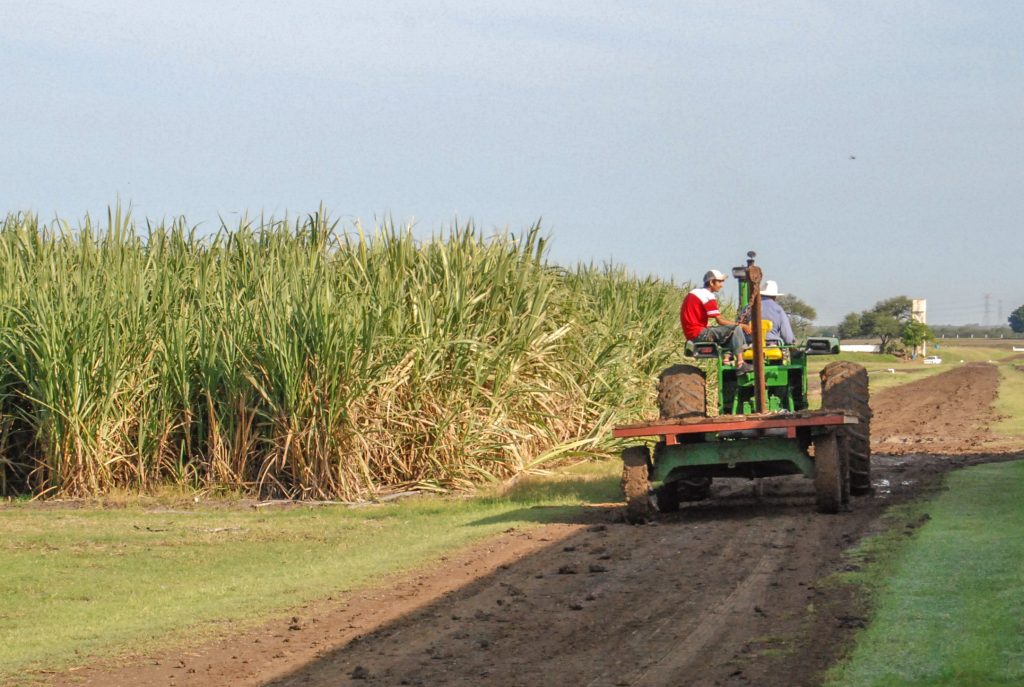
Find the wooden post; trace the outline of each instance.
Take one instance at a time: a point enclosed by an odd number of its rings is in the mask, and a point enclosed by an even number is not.
[[[755,379],[755,390],[756,408],[758,413],[767,413],[767,401],[764,368],[763,346],[761,326],[762,319],[760,286],[763,274],[759,267],[748,264],[747,277],[752,290],[750,299],[751,311],[751,333],[753,344],[753,360]]]

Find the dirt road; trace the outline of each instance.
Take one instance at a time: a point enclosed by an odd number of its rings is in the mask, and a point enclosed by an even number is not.
[[[874,397],[875,494],[854,499],[851,511],[832,516],[815,514],[812,482],[801,478],[765,480],[761,491],[751,482],[726,480],[714,486],[714,498],[642,527],[620,523],[616,507],[590,508],[576,521],[510,532],[449,560],[440,568],[401,580],[387,589],[324,602],[252,632],[182,654],[154,656],[119,669],[91,668],[55,677],[54,684],[152,685],[491,685],[504,686],[575,685],[597,687],[620,685],[816,685],[821,672],[840,655],[851,633],[864,624],[869,610],[850,588],[821,584],[824,578],[848,565],[841,553],[881,525],[878,518],[887,506],[929,492],[949,469],[986,460],[1024,459],[1024,454],[975,454],[986,433],[999,376],[993,365],[966,365]],[[917,523],[898,524],[911,532]]]

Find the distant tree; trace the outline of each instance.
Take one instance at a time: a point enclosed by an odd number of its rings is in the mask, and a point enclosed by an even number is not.
[[[839,325],[837,331],[839,338],[846,339],[855,338],[861,336],[862,326],[862,318],[860,313],[852,312],[845,316],[843,320]]]
[[[905,326],[910,320],[912,309],[912,300],[905,296],[898,296],[877,302],[871,309],[856,313],[848,313],[838,328],[839,338],[871,337],[880,339],[882,352],[887,352],[900,337]]]
[[[1013,332],[1018,333],[1024,333],[1024,306],[1023,304],[1010,314],[1008,321]]]
[[[791,294],[785,294],[777,298],[778,302],[788,314],[794,333],[798,339],[802,339],[808,335],[817,316],[816,310],[796,296]]]
[[[880,352],[888,352],[891,348],[891,344],[900,337],[905,323],[893,315],[886,312],[877,312],[873,310],[863,313],[861,320],[861,336],[876,337],[880,339]]]
[[[832,324],[830,325],[820,325],[812,326],[808,331],[808,336],[823,337],[838,337],[837,325]]]
[[[906,322],[910,321],[912,310],[912,300],[905,296],[898,296],[877,302],[870,311],[871,312],[890,316],[901,322]]]
[[[903,328],[900,339],[905,346],[911,349],[915,348],[927,341],[933,341],[935,337],[932,331],[926,324],[915,321],[909,321]]]

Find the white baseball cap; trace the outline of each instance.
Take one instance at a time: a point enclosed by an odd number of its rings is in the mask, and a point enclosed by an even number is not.
[[[712,280],[723,280],[727,278],[725,274],[715,269],[712,269],[705,273],[702,281],[706,284]]]

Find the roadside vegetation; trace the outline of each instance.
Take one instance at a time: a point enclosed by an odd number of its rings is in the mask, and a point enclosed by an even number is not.
[[[182,220],[141,228],[117,208],[102,226],[88,219],[75,231],[60,222],[44,226],[32,215],[8,215],[0,229],[0,439],[0,493],[85,497],[122,489],[145,492],[169,485],[210,493],[245,493],[293,498],[355,500],[397,489],[450,490],[502,479],[566,455],[586,454],[600,448],[615,420],[649,411],[653,400],[652,377],[680,352],[677,307],[687,286],[634,276],[614,266],[560,269],[545,262],[546,242],[539,228],[487,238],[470,223],[420,243],[406,226],[341,229],[321,211],[295,222],[260,220],[203,239]]]
[[[853,561],[865,564],[864,571],[843,575],[849,581],[866,585],[876,599],[872,623],[859,635],[851,656],[829,672],[829,687],[856,687],[902,685],[1007,685],[1024,683],[1024,635],[1020,631],[1020,619],[1024,609],[1024,571],[1019,564],[1024,555],[1024,540],[1019,536],[1024,524],[1024,506],[1019,496],[1024,489],[1024,461],[978,466],[949,474],[945,489],[931,502],[917,502],[890,513],[891,530],[862,544],[853,555]],[[908,545],[905,535],[917,533]]]

